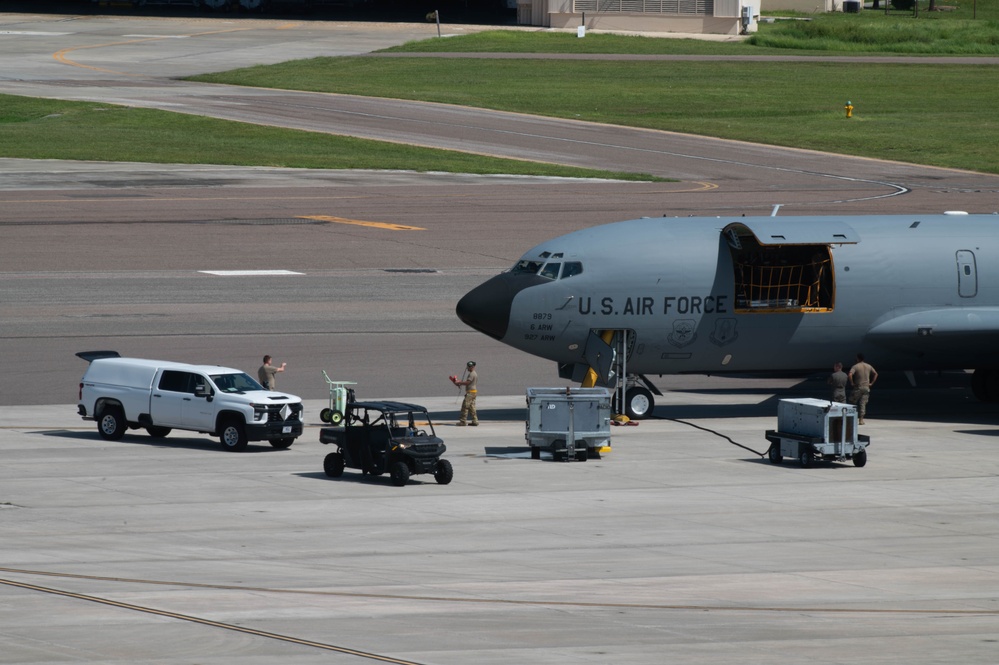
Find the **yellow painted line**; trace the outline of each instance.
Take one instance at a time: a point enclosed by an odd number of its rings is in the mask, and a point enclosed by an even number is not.
[[[716,183],[704,182],[696,182],[700,187],[693,190],[686,190],[689,191],[708,191],[716,189],[720,186]],[[677,192],[685,190],[677,190]]]
[[[354,225],[400,231],[414,231],[427,230],[424,228],[397,224],[356,220],[332,216],[325,216],[318,215],[314,216],[298,216],[302,219],[308,219],[333,223]]]

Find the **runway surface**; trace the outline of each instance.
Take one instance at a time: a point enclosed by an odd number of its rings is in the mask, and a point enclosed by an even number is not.
[[[994,663],[999,630],[996,416],[972,400],[962,377],[919,377],[921,392],[887,377],[872,401],[869,466],[774,467],[759,458],[780,397],[824,395],[822,381],[740,381],[710,377],[672,377],[659,384],[670,391],[652,422],[615,430],[612,454],[580,465],[528,460],[523,447],[523,388],[559,384],[554,369],[463,327],[452,312],[458,297],[544,239],[590,225],[642,216],[767,214],[775,203],[792,215],[996,210],[999,177],[672,134],[417,103],[189,84],[170,77],[317,55],[355,54],[436,33],[434,26],[207,19],[134,19],[0,14],[0,92],[132,104],[239,120],[676,178],[678,183],[640,183],[428,174],[0,160],[0,330],[9,379],[0,383],[0,517],[5,523],[0,555],[0,662],[308,663],[313,662],[526,663]],[[109,444],[75,414],[76,390],[85,365],[73,353],[93,349],[256,369],[264,352],[289,363],[279,387],[307,398],[310,428],[290,450],[226,454],[207,437],[174,433],[161,445],[136,432]],[[422,400],[443,423],[454,422],[457,395],[446,378],[472,358],[480,364],[484,427],[442,429],[456,473],[449,487],[426,482],[399,489],[375,480],[324,478],[317,415],[327,396],[320,370],[357,383],[361,396]]]

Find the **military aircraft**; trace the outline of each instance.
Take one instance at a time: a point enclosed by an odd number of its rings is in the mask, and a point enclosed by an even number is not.
[[[645,218],[586,228],[542,243],[525,253],[511,269],[487,281],[460,298],[455,311],[462,322],[510,346],[558,363],[559,376],[589,386],[619,387],[626,415],[637,419],[650,414],[658,391],[648,376],[671,374],[803,373],[827,370],[835,360],[851,361],[860,351],[880,370],[973,370],[972,389],[979,399],[999,402],[999,214],[976,215],[954,212],[886,216]]]

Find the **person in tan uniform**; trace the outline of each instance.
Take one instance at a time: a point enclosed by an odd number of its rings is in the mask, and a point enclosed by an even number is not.
[[[464,386],[465,390],[465,394],[462,404],[458,426],[478,426],[478,421],[476,407],[477,385],[477,373],[475,369],[476,365],[475,361],[469,361],[466,365],[467,372],[466,377],[462,380],[458,380],[457,377],[451,377],[452,382],[457,386]],[[471,422],[467,422],[470,417]]]
[[[877,371],[869,364],[865,362],[863,354],[858,353],[856,357],[857,362],[850,370],[848,377],[853,388],[849,400],[851,404],[856,404],[858,408],[859,424],[865,424],[866,407],[869,399],[871,389],[878,377]]]
[[[846,403],[846,388],[848,381],[848,375],[843,370],[842,363],[836,362],[833,367],[833,373],[827,379],[827,384],[831,389],[831,401],[835,402]]]
[[[268,390],[276,390],[276,374],[280,372],[284,372],[286,367],[286,363],[282,363],[279,367],[272,364],[270,355],[263,356],[263,364],[258,370],[258,378],[261,385]]]

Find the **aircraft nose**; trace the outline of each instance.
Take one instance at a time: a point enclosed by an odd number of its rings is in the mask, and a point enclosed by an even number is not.
[[[463,323],[498,340],[502,340],[508,330],[512,302],[517,290],[512,289],[506,273],[492,278],[473,289],[460,299],[456,306],[456,314]]]

